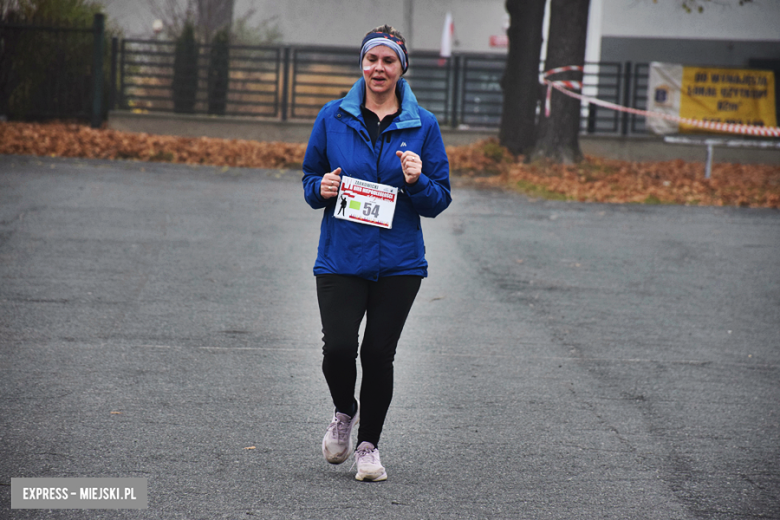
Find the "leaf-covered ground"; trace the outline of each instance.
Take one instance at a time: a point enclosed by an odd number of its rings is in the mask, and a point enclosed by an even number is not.
[[[715,163],[712,167],[711,179],[705,179],[703,162],[688,162],[681,160],[649,162],[636,162],[612,160],[588,156],[578,165],[564,165],[548,163],[524,163],[522,157],[514,158],[494,140],[487,140],[466,147],[448,148],[449,160],[467,175],[473,176],[473,183],[489,186],[509,187],[535,197],[593,202],[738,206],[780,208],[780,166],[774,165]],[[493,173],[485,176],[482,172]]]
[[[780,166],[714,163],[711,179],[704,179],[704,163],[683,161],[633,162],[587,157],[582,163],[570,166],[544,163],[524,163],[522,157],[514,158],[494,140],[490,139],[469,146],[447,147],[452,173],[474,185],[514,189],[534,197],[569,200],[616,203],[641,203],[763,207],[780,208]],[[0,124],[0,153],[9,154],[151,161],[253,168],[300,168],[305,152],[306,144],[164,136],[122,132],[106,129],[92,129],[83,125],[60,123],[42,124],[7,122]]]
[[[205,164],[234,167],[283,168],[301,166],[306,145],[207,138],[193,138],[132,133],[106,129],[93,129],[85,125],[56,123],[43,124],[6,122],[0,124],[0,153],[7,154],[108,159],[118,159],[195,164]]]

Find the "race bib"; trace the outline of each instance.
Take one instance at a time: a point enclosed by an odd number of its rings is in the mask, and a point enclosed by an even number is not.
[[[336,218],[348,220],[363,224],[371,225],[387,229],[391,229],[397,198],[398,188],[390,186],[352,178],[343,175],[334,214]]]

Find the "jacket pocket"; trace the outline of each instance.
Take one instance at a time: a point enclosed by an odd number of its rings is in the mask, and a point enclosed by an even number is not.
[[[321,238],[320,243],[321,247],[320,256],[324,258],[328,258],[331,247],[333,232],[333,218],[327,215],[327,213],[323,216],[323,220],[321,228]],[[323,211],[328,212],[330,208],[326,207]]]

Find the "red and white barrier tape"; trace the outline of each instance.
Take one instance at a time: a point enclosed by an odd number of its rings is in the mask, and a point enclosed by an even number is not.
[[[553,81],[546,79],[550,76],[558,73],[570,71],[584,71],[583,66],[565,66],[549,70],[544,73],[542,81],[543,84],[547,84],[547,90],[545,106],[545,113],[546,117],[550,117],[551,105],[551,99],[552,89],[554,85],[568,89],[578,90],[582,90],[582,82],[577,81],[557,80]]]
[[[574,66],[553,69],[544,73],[541,83],[546,84],[548,88],[545,111],[546,117],[549,117],[551,92],[554,87],[567,96],[610,109],[648,117],[660,118],[707,130],[766,137],[780,137],[780,127],[772,127],[714,122],[681,117],[673,115],[626,107],[573,92],[569,88],[579,90],[583,89],[581,82],[550,81],[546,78],[550,75],[568,70],[582,70],[582,67]]]

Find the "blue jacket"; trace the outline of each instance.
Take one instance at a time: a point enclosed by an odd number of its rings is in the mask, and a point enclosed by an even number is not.
[[[353,275],[372,280],[387,276],[402,275],[428,276],[420,216],[435,217],[451,203],[448,161],[437,120],[434,115],[419,106],[411,89],[405,79],[399,79],[397,86],[401,95],[401,112],[372,145],[360,108],[364,98],[365,82],[361,77],[343,99],[331,101],[322,108],[314,124],[303,164],[303,184],[305,201],[314,209],[324,208],[317,258],[313,274],[336,274]],[[342,167],[342,175],[397,187],[399,192],[391,230],[335,218],[334,213],[338,198],[324,199],[320,196],[320,186],[323,175]],[[420,156],[423,164],[422,174],[414,185],[406,185],[400,161],[395,153],[399,151],[411,150]]]

